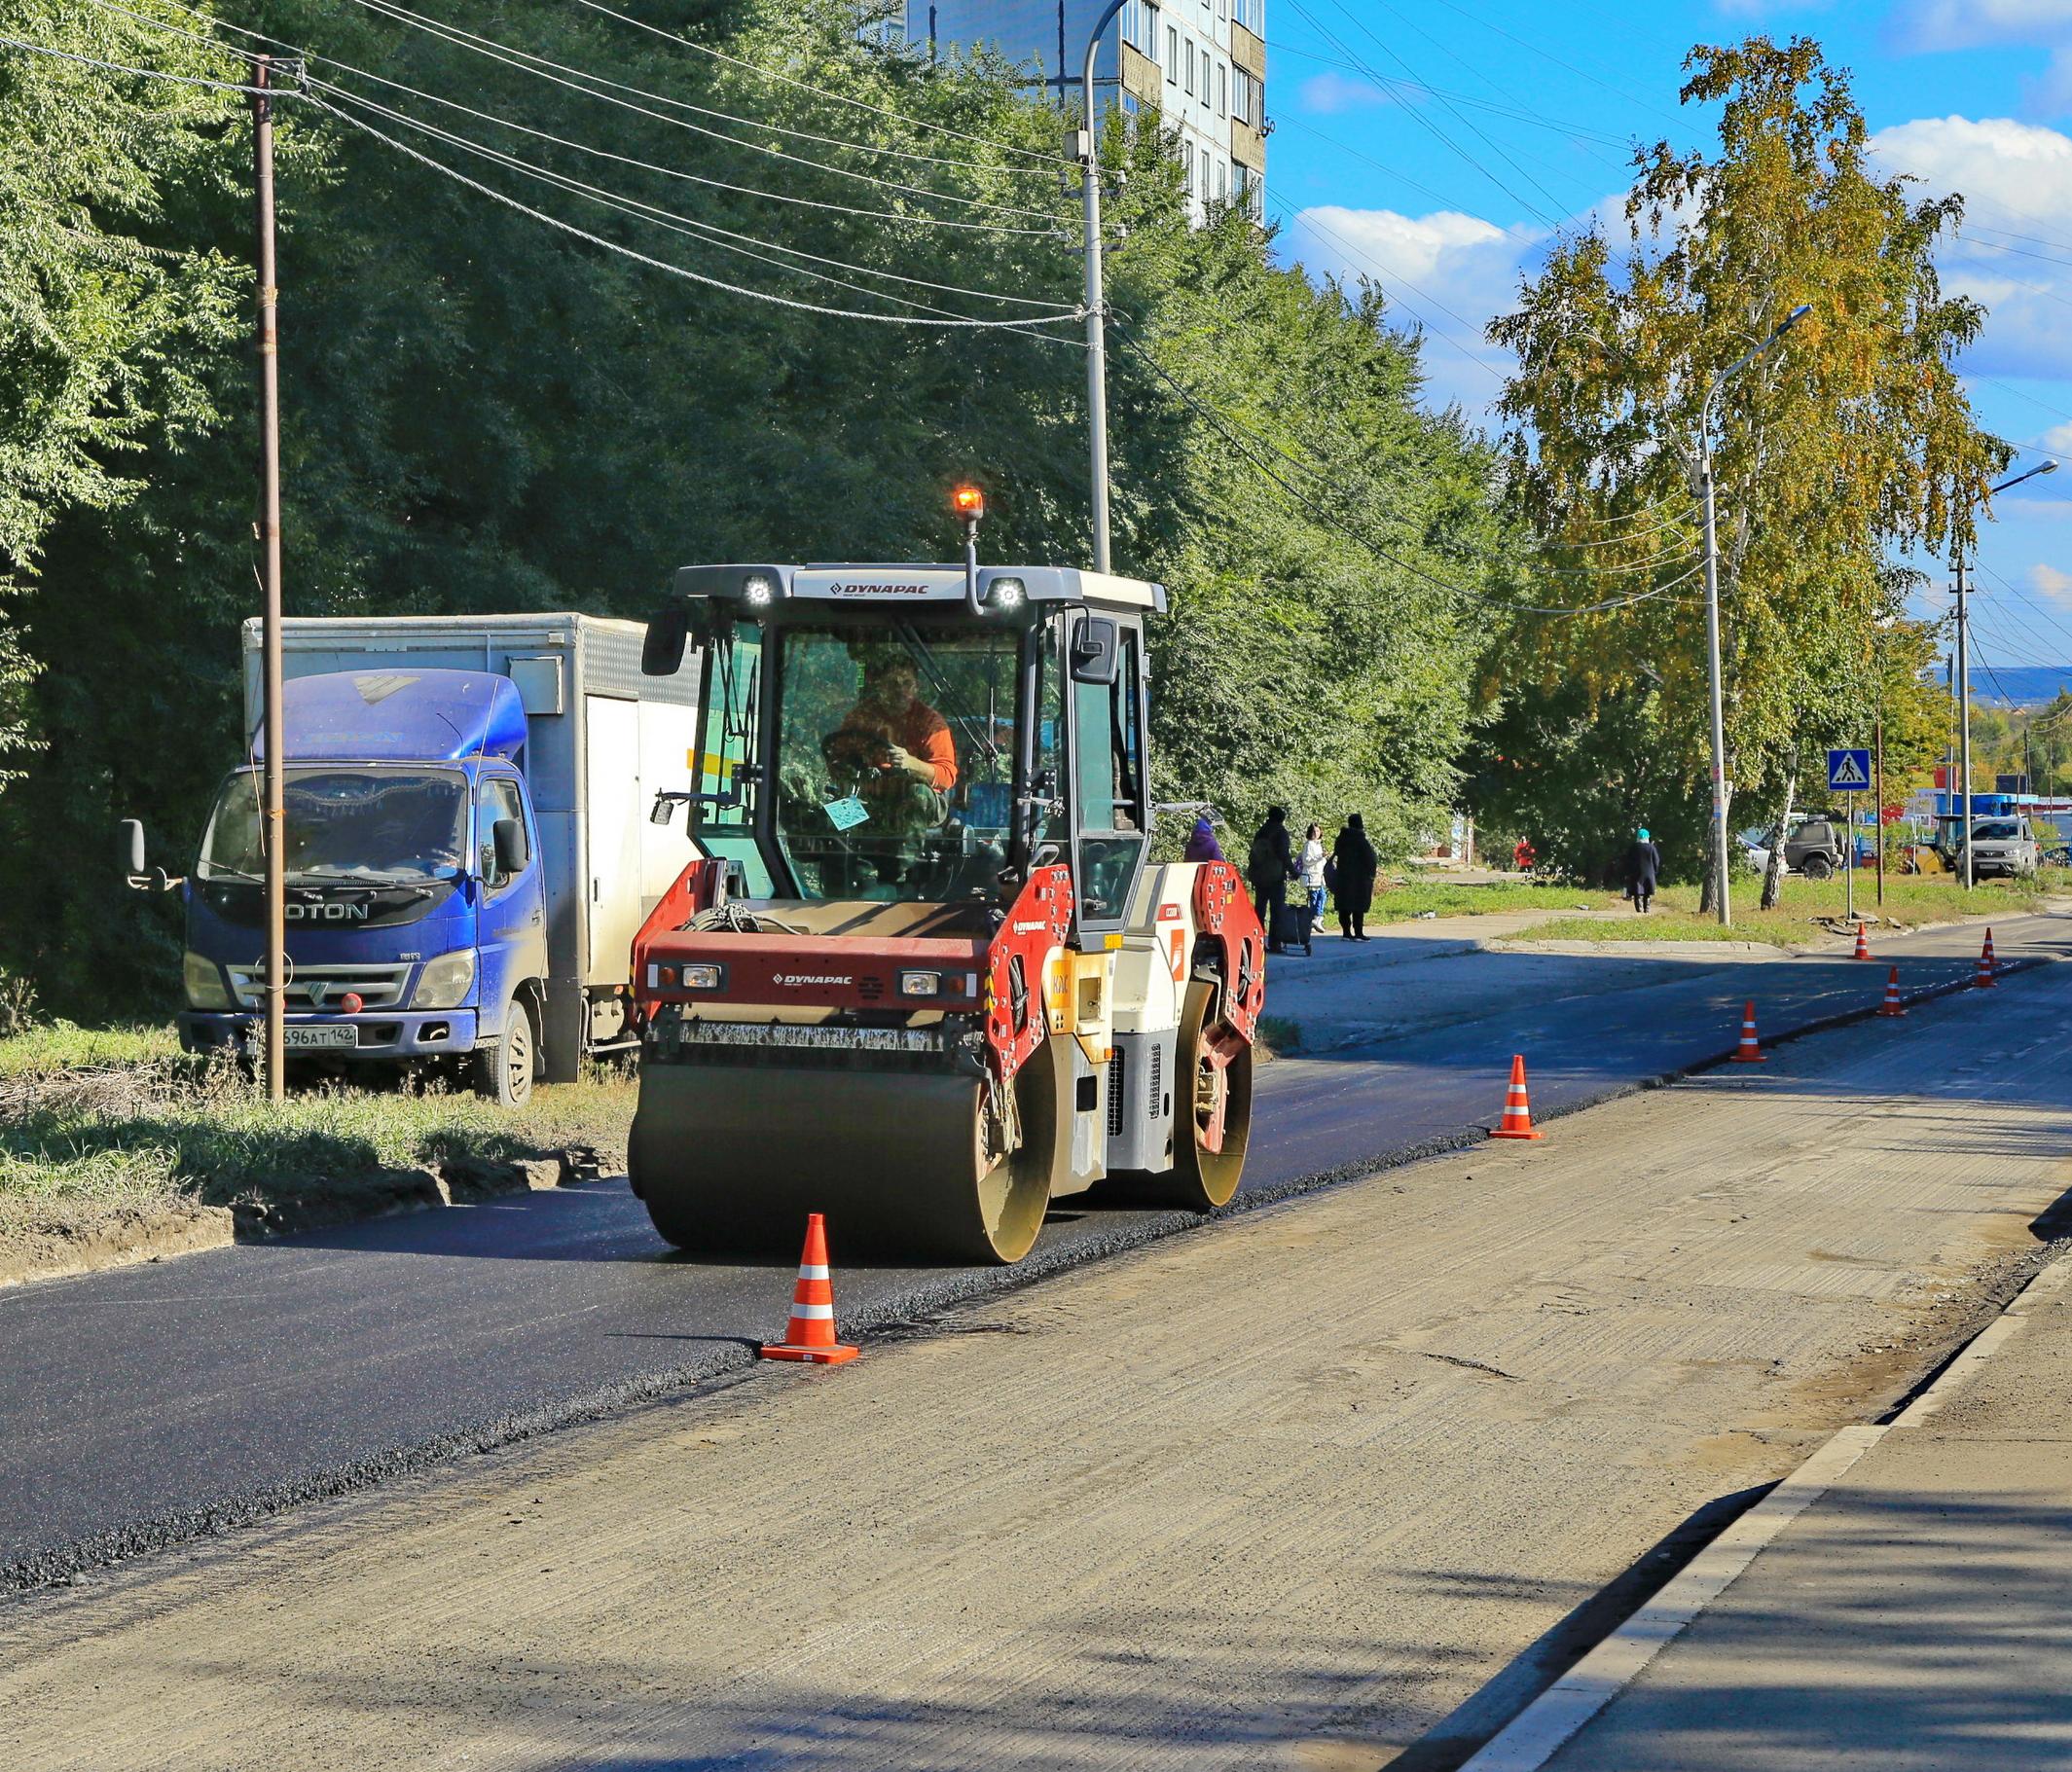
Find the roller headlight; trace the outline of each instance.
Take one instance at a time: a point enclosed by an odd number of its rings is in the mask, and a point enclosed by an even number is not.
[[[1020,606],[1026,596],[1026,586],[1020,578],[1009,576],[996,576],[989,582],[988,600],[996,609],[1011,610]]]
[[[219,1012],[233,1007],[232,1000],[219,964],[203,955],[190,951],[183,955],[183,986],[186,999],[191,1009]]]
[[[899,974],[898,985],[899,994],[903,996],[918,997],[933,996],[942,994],[942,974],[932,971],[904,971]]]
[[[750,606],[759,608],[766,607],[774,600],[779,588],[777,580],[771,575],[764,573],[751,573],[743,580],[743,593],[745,601]]]
[[[424,964],[412,999],[413,1007],[418,1009],[452,1009],[461,1005],[473,987],[476,961],[474,950],[461,950],[438,957]]]

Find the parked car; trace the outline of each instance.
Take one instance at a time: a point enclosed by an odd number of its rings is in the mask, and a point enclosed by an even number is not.
[[[1973,879],[2000,876],[2012,878],[2033,875],[2039,865],[2040,853],[2029,820],[2024,814],[2012,817],[1991,817],[1973,820],[1971,838]],[[1963,865],[1960,851],[1958,866]]]
[[[1845,827],[1825,812],[1804,814],[1793,825],[1785,840],[1784,854],[1786,869],[1815,880],[1829,879],[1841,868],[1844,854]]]

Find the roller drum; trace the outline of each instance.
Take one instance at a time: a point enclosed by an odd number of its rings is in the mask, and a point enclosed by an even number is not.
[[[782,1254],[796,1248],[808,1212],[825,1213],[834,1245],[847,1254],[914,1261],[1012,1262],[1025,1254],[1038,1233],[1062,1159],[1067,1111],[1059,1065],[1047,1042],[1016,1080],[1024,1142],[1015,1154],[989,1162],[985,1147],[983,1083],[958,1073],[713,1064],[644,1064],[629,1152],[629,1172],[661,1236],[681,1248],[701,1251]]]

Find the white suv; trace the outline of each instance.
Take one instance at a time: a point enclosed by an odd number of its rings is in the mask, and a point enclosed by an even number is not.
[[[1972,871],[1975,879],[1994,875],[2028,877],[2036,872],[2041,854],[2026,815],[1986,817],[1974,820],[1972,827]]]

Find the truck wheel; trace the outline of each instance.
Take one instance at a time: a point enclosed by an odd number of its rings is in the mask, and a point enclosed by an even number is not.
[[[1821,855],[1810,856],[1802,863],[1800,871],[1806,878],[1817,881],[1822,881],[1832,878],[1835,872],[1834,864],[1826,857]]]
[[[514,995],[506,1007],[502,1039],[496,1046],[481,1048],[474,1056],[474,1080],[477,1093],[510,1109],[524,1106],[532,1093],[535,1069],[535,1042],[530,1008],[523,995]]]

